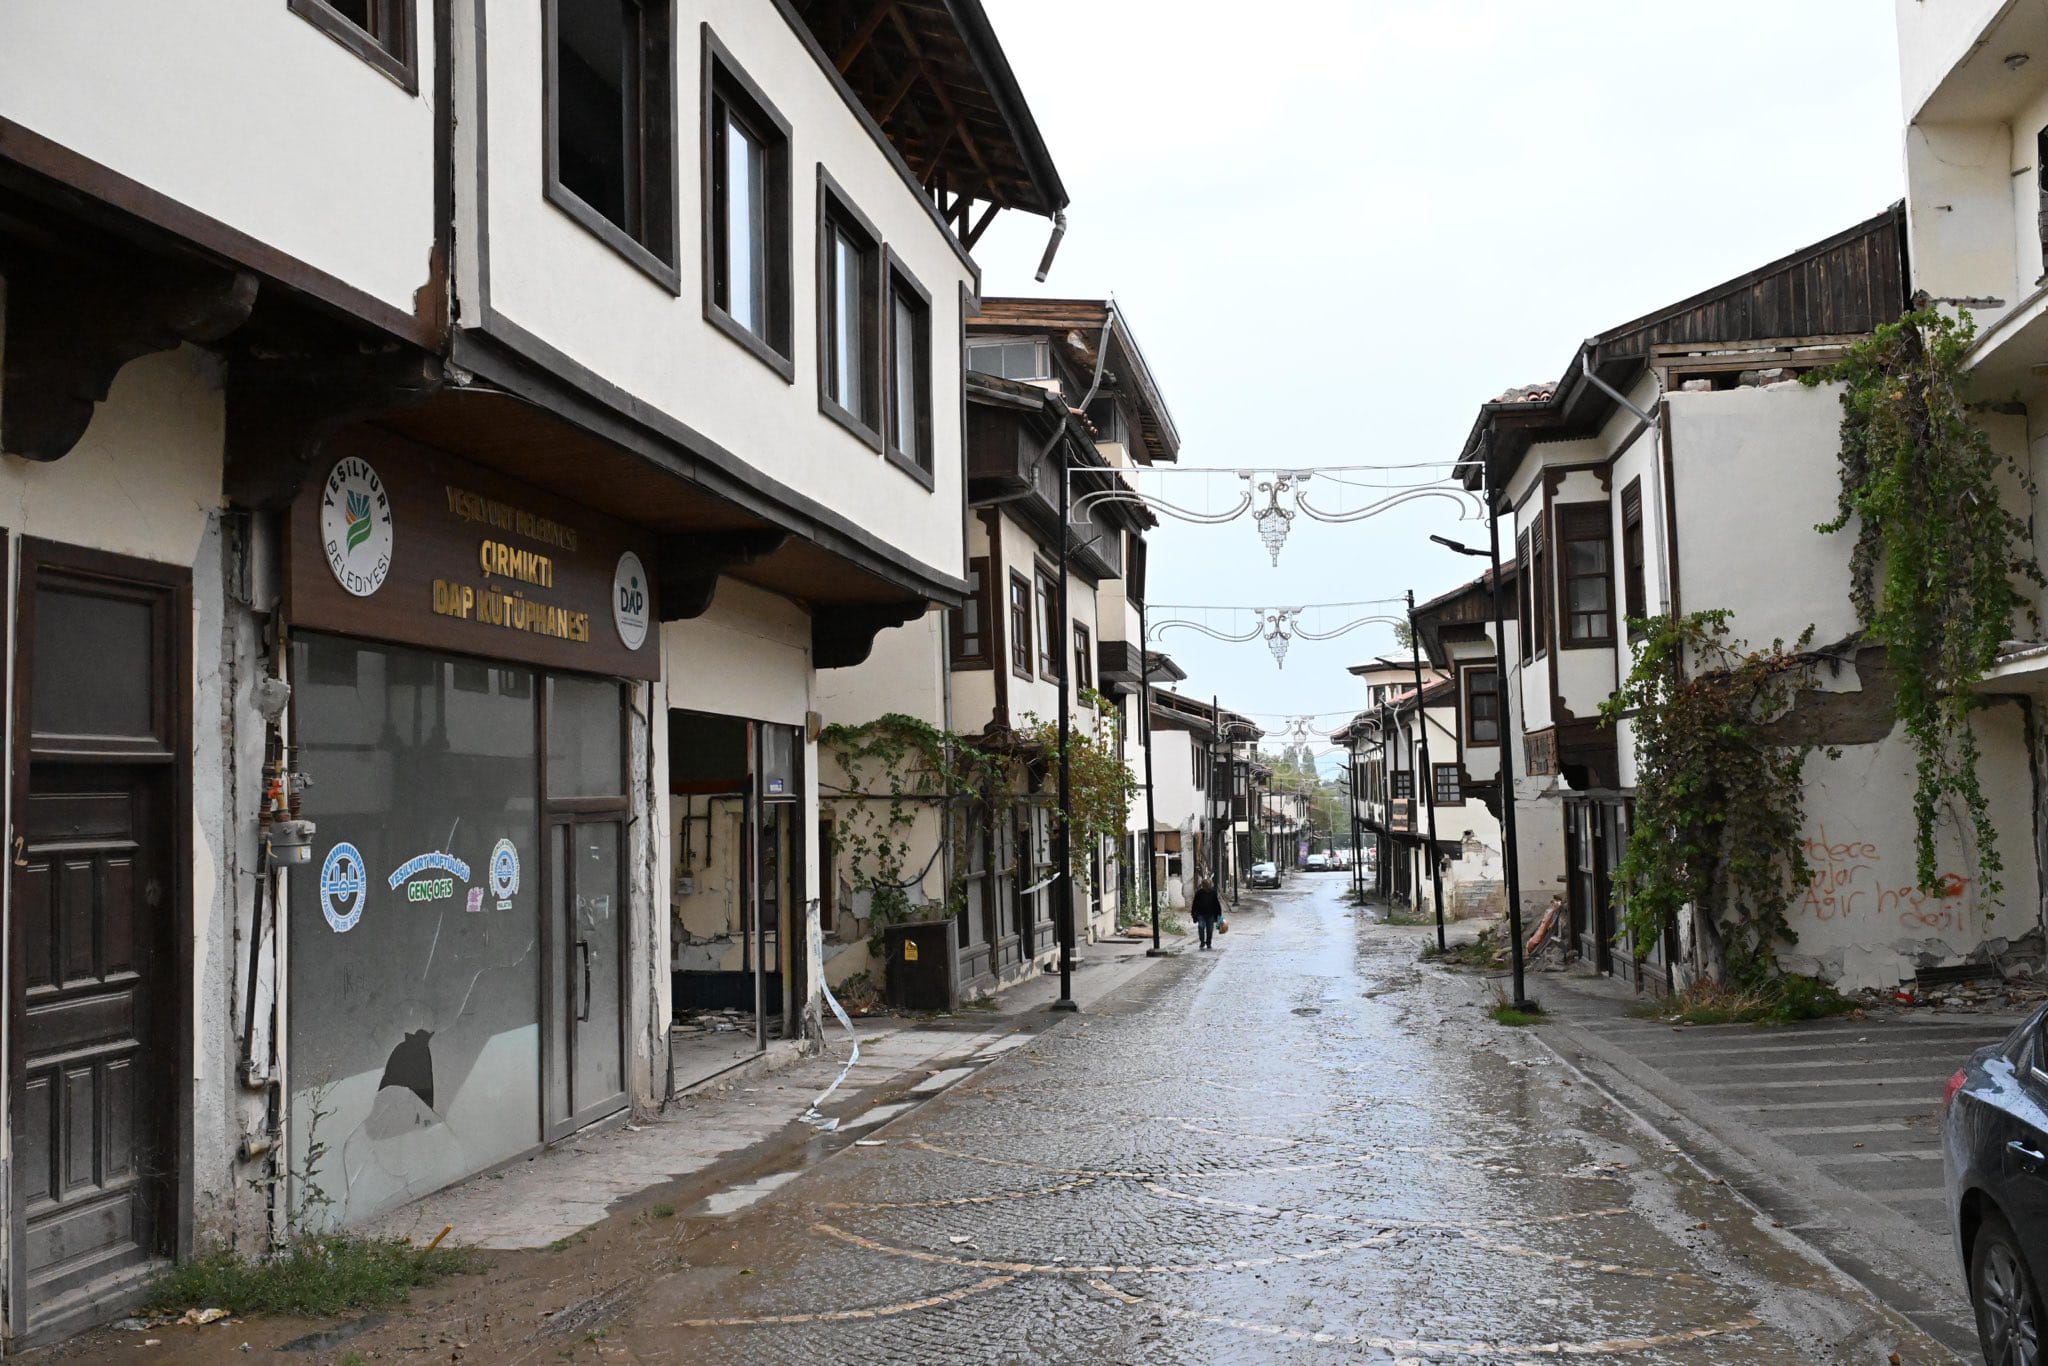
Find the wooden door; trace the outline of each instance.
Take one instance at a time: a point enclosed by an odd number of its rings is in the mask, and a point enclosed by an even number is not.
[[[183,635],[189,589],[175,570],[28,541],[23,550],[19,627],[13,878],[9,931],[13,955],[10,1072],[14,1183],[15,1333],[41,1334],[119,1309],[123,1293],[174,1243],[181,1077],[186,1075],[178,951],[183,899],[175,836],[185,777],[185,711],[175,681],[187,676]]]

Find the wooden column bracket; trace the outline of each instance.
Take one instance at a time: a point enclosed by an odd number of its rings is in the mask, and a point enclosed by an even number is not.
[[[905,625],[923,616],[930,606],[924,599],[908,599],[880,604],[825,604],[814,607],[812,622],[813,668],[820,669],[852,667],[864,663],[871,653],[876,636],[882,631]]]
[[[449,383],[440,357],[407,346],[378,351],[335,351],[286,357],[236,357],[228,364],[225,490],[231,506],[275,511],[291,504],[327,442],[339,431],[383,413],[426,401]]]
[[[691,620],[702,615],[711,605],[720,575],[727,570],[750,564],[775,553],[790,539],[786,531],[762,529],[667,535],[661,539],[655,572],[661,621]]]
[[[122,367],[132,360],[182,344],[219,342],[249,318],[258,292],[258,278],[251,272],[199,267],[172,269],[138,263],[133,269],[75,269],[50,263],[12,273],[6,295],[5,404],[0,407],[0,450],[35,461],[57,461],[75,447]]]

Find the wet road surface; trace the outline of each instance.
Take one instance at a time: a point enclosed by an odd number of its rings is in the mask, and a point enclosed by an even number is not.
[[[1121,997],[1020,1049],[735,1214],[679,1219],[631,1292],[606,1307],[591,1349],[614,1359],[750,1362],[1119,1362],[1358,1361],[1873,1362],[1953,1359],[1804,1254],[1744,1203],[1630,1119],[1524,1032],[1496,1025],[1477,1008],[1477,983],[1416,965],[1419,932],[1380,925],[1342,904],[1348,878],[1299,875],[1262,910],[1247,904],[1213,953],[1190,952],[1152,972]]]

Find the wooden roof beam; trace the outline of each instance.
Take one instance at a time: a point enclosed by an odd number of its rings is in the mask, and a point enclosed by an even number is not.
[[[955,133],[993,192],[998,184],[997,178],[978,147],[968,126],[946,92],[942,82],[933,71],[911,26],[894,0],[885,0],[892,23],[900,35],[913,62],[922,72],[935,98],[953,126],[948,139]]]
[[[840,74],[845,75],[887,17],[892,6],[892,0],[876,0],[868,15],[861,23],[842,52],[834,61]]]

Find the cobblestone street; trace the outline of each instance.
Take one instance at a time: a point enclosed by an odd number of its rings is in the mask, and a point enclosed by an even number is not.
[[[1114,1001],[989,1068],[734,1217],[709,1222],[673,1249],[674,1274],[652,1276],[605,1340],[641,1359],[850,1362],[1392,1360],[1556,1358],[1707,1362],[1943,1360],[1946,1355],[1776,1236],[1746,1205],[1626,1118],[1525,1034],[1495,1025],[1472,1006],[1474,983],[1415,966],[1416,932],[1373,924],[1341,904],[1347,879],[1299,877],[1264,910],[1245,909],[1213,954],[1187,953]]]

